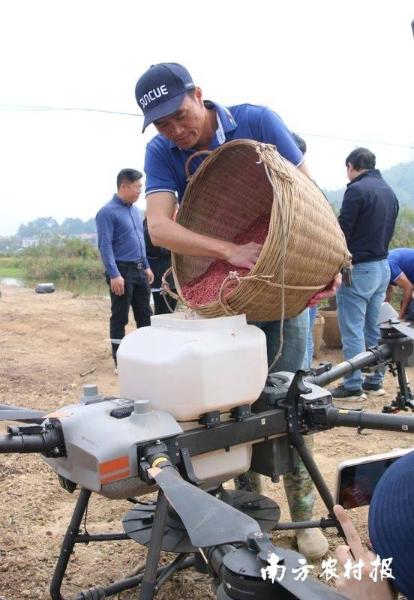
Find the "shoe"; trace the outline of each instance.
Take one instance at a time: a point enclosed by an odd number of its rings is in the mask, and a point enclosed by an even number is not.
[[[355,401],[360,402],[366,400],[367,398],[366,394],[364,393],[362,389],[357,389],[349,390],[344,387],[344,385],[341,385],[335,388],[329,390],[333,398],[333,399]]]
[[[369,395],[378,396],[382,396],[386,393],[384,388],[383,388],[381,384],[373,384],[365,382],[362,385],[362,389],[368,393]]]
[[[320,529],[314,528],[307,529],[296,530],[296,539],[299,553],[303,555],[308,559],[312,561],[317,560],[325,556],[329,549],[329,543]]]

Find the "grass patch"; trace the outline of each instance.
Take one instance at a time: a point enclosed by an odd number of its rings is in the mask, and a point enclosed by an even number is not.
[[[0,277],[25,277],[27,273],[26,273],[25,269],[17,267],[10,267],[2,266],[0,263]]]

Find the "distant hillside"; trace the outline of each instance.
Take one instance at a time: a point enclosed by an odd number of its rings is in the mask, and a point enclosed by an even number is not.
[[[411,209],[414,209],[414,161],[405,163],[401,163],[383,171],[382,174],[384,178],[394,191],[399,201],[401,206],[406,206]],[[342,202],[345,188],[335,190],[323,190],[329,200],[329,202],[339,208]]]

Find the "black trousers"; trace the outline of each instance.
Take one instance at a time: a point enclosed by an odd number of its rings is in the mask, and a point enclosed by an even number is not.
[[[152,293],[154,304],[154,314],[157,315],[163,314],[167,314],[171,312],[168,307],[164,299],[163,295],[159,292],[152,291]],[[167,300],[173,311],[174,311],[177,303],[177,300],[171,297],[172,296],[167,296]]]
[[[130,306],[132,307],[133,313],[137,328],[149,326],[152,313],[150,305],[150,295],[151,293],[147,278],[143,268],[139,269],[132,263],[116,263],[121,275],[124,279],[124,294],[121,296],[117,296],[110,290],[111,305],[110,334],[111,340],[121,340],[125,335],[125,328],[128,323]],[[116,363],[116,356],[119,345],[120,344],[112,341],[112,356]],[[106,280],[110,287],[110,279],[106,273]]]

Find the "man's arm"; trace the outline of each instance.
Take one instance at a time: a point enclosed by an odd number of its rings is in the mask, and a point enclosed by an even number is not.
[[[387,288],[385,300],[385,302],[390,303],[392,299],[393,290],[393,286],[391,285],[390,284]]]
[[[175,205],[174,195],[169,192],[156,192],[147,196],[147,214],[149,234],[155,246],[163,246],[178,254],[189,256],[211,257],[224,260],[237,267],[251,269],[257,262],[262,246],[253,242],[241,246],[225,241],[219,240],[190,231],[173,220]]]
[[[336,554],[339,564],[343,570],[336,582],[336,589],[347,598],[351,600],[389,600],[396,600],[398,595],[396,590],[391,586],[388,579],[382,579],[374,580],[370,575],[373,571],[372,563],[376,558],[375,553],[365,550],[363,546],[359,535],[348,515],[342,506],[334,505],[334,512],[344,532],[348,545],[341,545],[337,547]],[[360,560],[363,566],[362,566],[359,579],[349,574],[346,575],[345,565],[358,564]]]
[[[351,186],[345,192],[338,221],[346,239],[348,246],[352,237],[359,214],[362,198],[358,192]]]
[[[306,164],[304,160],[297,168],[301,171],[311,179],[311,176]]]
[[[105,210],[101,209],[96,216],[96,221],[99,244],[99,249],[102,261],[104,264],[106,272],[110,280],[110,288],[113,293],[120,296],[124,294],[124,279],[120,274],[115,261],[112,244],[114,229],[114,224],[110,215]]]
[[[414,286],[403,272],[394,281],[397,285],[403,289],[403,297],[399,313],[399,318],[403,320],[406,316],[408,308],[412,298],[412,294],[414,290]]]

